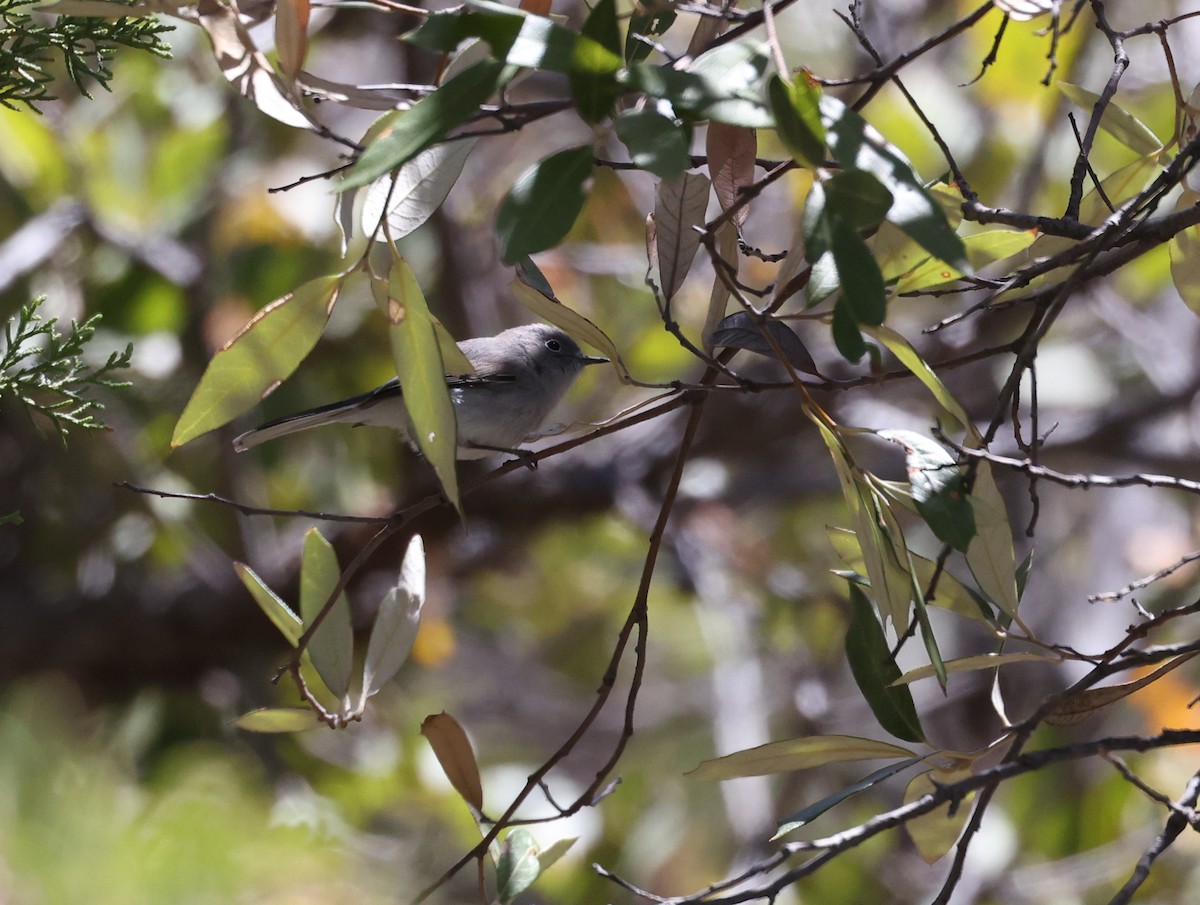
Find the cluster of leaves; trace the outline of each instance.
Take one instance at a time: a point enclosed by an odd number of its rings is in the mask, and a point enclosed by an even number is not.
[[[28,410],[45,416],[65,445],[69,428],[103,430],[107,426],[95,416],[104,406],[88,394],[93,387],[118,388],[129,386],[128,382],[115,380],[112,374],[129,366],[132,353],[131,343],[124,351],[111,353],[103,364],[93,367],[84,360],[85,347],[95,334],[99,316],[95,315],[80,323],[72,321],[70,331],[65,334],[56,329],[57,318],[43,319],[37,313],[44,299],[37,299],[21,308],[5,327],[5,346],[0,359],[0,398],[7,396],[19,402]]]
[[[116,0],[110,4],[93,4],[94,10],[81,5],[82,15],[57,14],[51,21],[43,22],[31,15],[34,5],[26,0],[0,0],[0,104],[15,110],[21,105],[37,111],[37,103],[55,99],[50,86],[57,76],[49,69],[54,61],[60,63],[66,76],[74,82],[84,96],[89,97],[88,87],[93,82],[107,89],[113,74],[109,65],[119,46],[142,50],[163,58],[171,56],[169,48],[160,36],[173,28],[154,16],[133,15],[104,18],[112,15],[111,8],[132,3]],[[61,5],[59,12],[69,12],[69,5]]]

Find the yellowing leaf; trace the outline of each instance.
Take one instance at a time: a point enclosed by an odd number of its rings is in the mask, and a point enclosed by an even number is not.
[[[353,662],[353,635],[349,603],[345,594],[341,593],[310,639],[307,650],[318,673],[334,696],[340,699],[348,692]],[[310,528],[305,537],[300,584],[300,610],[306,629],[312,625],[325,606],[340,577],[340,569],[334,549],[316,528]]]
[[[828,735],[823,736],[809,736],[769,743],[703,762],[685,774],[695,779],[714,781],[741,777],[790,772],[837,763],[882,758],[912,757],[913,751],[885,742],[845,735]]]
[[[481,813],[483,805],[483,793],[476,759],[470,742],[462,728],[453,717],[443,712],[426,718],[421,727],[421,733],[425,736],[449,781],[475,814]]]
[[[993,668],[1011,663],[1028,662],[1061,662],[1062,658],[1041,652],[1014,652],[1016,653],[999,654],[991,653],[944,661],[945,673],[966,672]],[[891,684],[908,684],[921,679],[932,677],[937,674],[934,666],[930,665],[909,670]]]
[[[303,622],[267,585],[249,566],[239,562],[234,562],[234,569],[239,578],[267,617],[281,632],[290,645],[295,647],[303,633]]]
[[[935,595],[930,604],[985,623],[992,623],[974,595],[949,572],[941,570]],[[855,533],[847,529],[826,526],[827,535],[838,556],[848,568],[861,575],[866,576],[866,565]],[[936,570],[936,562],[910,551],[914,578],[923,590],[927,588]]]
[[[1148,127],[1133,115],[1112,101],[1106,105],[1099,126],[1127,147],[1143,156],[1155,154],[1163,149],[1163,143]],[[1081,86],[1060,80],[1056,85],[1067,98],[1090,114],[1100,99],[1100,95]]]
[[[1038,236],[1035,230],[994,229],[964,237],[963,242],[968,260],[976,271],[988,265],[1019,253],[1032,244]],[[929,257],[923,263],[904,274],[894,287],[897,293],[913,292],[946,284],[960,278],[963,274],[944,262]]]
[[[1103,708],[1151,684],[1197,655],[1193,652],[1176,658],[1164,664],[1150,673],[1134,681],[1117,685],[1087,689],[1068,696],[1055,705],[1046,717],[1046,723],[1058,726],[1070,726],[1078,724]]]
[[[319,724],[313,711],[305,708],[261,708],[247,713],[235,719],[232,724],[243,730],[264,733],[291,733],[317,728]]]
[[[1172,280],[1183,301],[1194,312],[1200,315],[1200,226],[1191,226],[1176,234],[1170,239],[1169,248]],[[1176,212],[1192,207],[1200,202],[1200,193],[1188,189],[1182,193],[1175,207]]]
[[[949,804],[905,822],[905,828],[921,856],[927,863],[932,864],[946,854],[958,839],[971,812],[970,804],[974,797],[973,791],[956,804],[953,813]],[[904,795],[904,803],[908,804],[936,791],[936,785],[947,785],[970,777],[971,771],[965,768],[954,770],[933,770],[919,774],[909,782]]]
[[[981,590],[996,605],[1009,615],[1015,617],[1019,602],[1016,585],[1016,568],[1011,529],[1003,499],[996,485],[988,462],[980,461],[971,495],[976,525],[976,535],[966,553],[966,561]]]
[[[311,281],[263,308],[228,342],[213,356],[176,425],[171,442],[173,449],[223,425],[250,408],[293,372],[315,345],[323,332],[342,282],[342,275],[322,277]]]
[[[897,358],[932,394],[942,408],[974,436],[978,434],[966,412],[950,392],[937,374],[924,360],[906,338],[885,326],[863,327],[863,331],[889,349]]]

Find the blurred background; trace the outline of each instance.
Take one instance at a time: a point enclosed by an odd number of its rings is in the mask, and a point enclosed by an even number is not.
[[[0,315],[44,295],[43,314],[68,321],[103,316],[88,352],[99,360],[133,342],[129,389],[99,392],[106,432],[73,431],[66,444],[16,403],[0,399],[0,514],[19,510],[24,523],[0,525],[0,903],[406,902],[479,838],[418,732],[425,715],[448,710],[470,733],[484,773],[485,808],[496,813],[587,711],[634,593],[683,422],[677,412],[496,480],[465,501],[465,523],[442,509],[418,524],[429,552],[430,596],[412,658],[359,725],[289,737],[255,736],[230,725],[251,707],[296,703],[270,681],[287,648],[235,577],[232,562],[247,562],[286,599],[295,600],[305,518],[246,517],[218,504],[160,499],[115,485],[218,494],[254,505],[380,516],[435,490],[425,466],[388,431],[327,428],[235,455],[229,440],[258,421],[367,390],[394,374],[385,328],[367,292],[348,290],[316,351],[254,414],[172,452],[170,431],[210,357],[257,309],[342,260],[329,179],[271,191],[340,164],[338,145],[269,120],[227,85],[199,28],[179,22],[168,61],[128,50],[117,55],[111,89],[83,99],[65,78],[40,112],[0,110]],[[704,759],[779,738],[833,732],[882,736],[854,684],[841,649],[848,616],[825,526],[847,524],[837,478],[794,393],[722,394],[708,406],[650,595],[649,665],[619,787],[597,808],[533,831],[541,843],[580,838],[526,897],[549,903],[627,901],[629,896],[591,871],[593,861],[661,895],[693,893],[766,852],[777,820],[870,771],[854,766],[712,785],[682,775]],[[1161,472],[1200,481],[1199,328],[1172,285],[1164,247],[1078,294],[1043,345],[1038,364],[1044,463],[1069,472]],[[945,137],[985,204],[1059,216],[1077,147],[1066,114],[1082,115],[1051,85],[1043,21],[1009,24],[996,62],[975,82],[1001,22],[997,12],[904,70],[905,82]],[[1006,788],[991,813],[956,902],[1107,902],[1165,818],[1106,764],[1045,770]],[[1129,602],[1087,603],[1087,594],[1116,590],[1197,548],[1193,498],[1147,487],[1085,493],[1042,484],[1025,619],[1047,639],[1094,653],[1110,646],[1138,616]],[[497,202],[534,160],[590,137],[578,119],[560,116],[479,144],[445,206],[401,246],[435,312],[460,339],[532,319],[510,296],[491,227]],[[655,186],[649,175],[600,169],[569,240],[537,260],[560,297],[603,327],[642,381],[694,380],[703,369],[663,328],[645,277],[644,224]],[[415,18],[341,7],[314,12],[309,70],[347,83],[428,82],[435,61],[397,40]],[[885,835],[781,895],[780,902],[920,902],[939,887],[945,865],[925,865],[902,834]],[[953,296],[893,301],[889,320],[932,361],[1013,339],[1026,318],[1018,307],[923,337],[921,330],[971,303]],[[777,23],[788,64],[834,79],[871,68],[831,4],[791,7]],[[913,686],[934,743],[966,751],[996,733],[985,679],[962,676],[948,690]],[[921,388],[896,382],[817,395],[842,424],[928,430],[933,409]],[[976,4],[892,0],[864,5],[864,24],[885,59],[915,47]],[[1086,736],[1194,725],[1195,669],[1186,667],[1115,709]],[[1172,133],[1176,99],[1156,35],[1128,41],[1132,63],[1117,100],[1165,139]],[[947,167],[900,93],[888,88],[865,114],[931,180]],[[754,203],[745,238],[768,253],[788,248],[806,183],[795,174]],[[1058,44],[1054,77],[1101,91],[1113,54],[1086,14]],[[595,367],[576,386],[559,419],[599,421],[648,396]],[[562,801],[587,784],[621,731],[618,699],[550,784]],[[988,420],[1011,360],[999,357],[944,373],[970,414]],[[1154,869],[1148,901],[1185,903],[1199,878],[1196,840],[1185,839]],[[406,536],[384,547],[349,591],[362,627],[395,579]],[[1004,678],[1014,716],[1078,675],[1066,667],[1015,666]],[[819,818],[804,834],[824,836],[898,803],[904,786],[884,785]],[[1194,769],[1194,755],[1164,751],[1139,762],[1143,776],[1175,798]],[[677,300],[676,317],[694,337],[703,323],[713,272],[699,263]],[[1200,22],[1169,30],[1184,96],[1200,78]],[[1033,506],[1026,479],[998,472],[1023,558]],[[943,612],[936,626],[948,657],[989,649],[979,629]],[[1184,568],[1138,596],[1150,610],[1195,598],[1197,573]],[[1190,3],[1144,2],[1109,11],[1118,29],[1190,11]],[[818,324],[798,328],[826,375],[855,377]],[[378,114],[329,104],[315,111],[334,131],[358,139]],[[900,450],[866,438],[855,455],[885,477],[903,478]],[[321,524],[345,565],[373,529]],[[1102,176],[1132,161],[1133,153],[1102,135],[1092,162]],[[434,897],[454,902],[476,895],[470,869]],[[739,370],[756,380],[782,380],[781,370],[742,355]],[[743,279],[767,284],[777,265],[745,259]],[[530,79],[523,94],[560,96],[560,82]],[[936,541],[913,525],[913,546],[936,556]],[[553,10],[578,24],[583,7],[556,2]],[[597,153],[617,159],[616,138],[600,135]],[[787,156],[765,133],[759,156]],[[690,20],[669,36],[685,47]]]

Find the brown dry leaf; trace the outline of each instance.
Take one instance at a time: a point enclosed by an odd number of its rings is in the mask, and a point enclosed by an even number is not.
[[[521,0],[519,7],[522,10],[540,16],[549,16],[550,10],[552,5],[551,0]]]
[[[1057,703],[1046,717],[1046,723],[1057,726],[1070,726],[1078,724],[1099,710],[1151,684],[1169,672],[1196,656],[1195,652],[1175,658],[1152,672],[1132,682],[1111,686],[1088,689],[1068,697]]]
[[[280,67],[289,80],[294,82],[303,65],[308,50],[308,39],[307,30],[311,11],[310,0],[277,0],[275,30],[275,38]]]
[[[426,718],[422,724],[421,733],[425,736],[449,781],[475,814],[481,813],[483,805],[483,794],[477,762],[470,742],[462,728],[453,717],[443,712]]]
[[[236,8],[224,6],[214,0],[200,0],[197,9],[198,15],[197,22],[207,33],[212,43],[216,60],[223,74],[240,93],[249,99],[264,113],[285,124],[296,128],[315,129],[316,125],[288,91],[263,54],[258,50],[245,27],[239,20]]]
[[[695,227],[703,225],[709,194],[710,180],[702,174],[685,172],[677,180],[659,183],[654,211],[656,255],[663,298],[669,301],[679,289],[692,265],[701,237]]]
[[[707,130],[706,147],[709,173],[712,180],[714,192],[724,212],[737,205],[741,188],[753,183],[757,145],[757,138],[755,129],[710,122]],[[739,227],[746,222],[749,212],[749,203],[739,208],[733,217],[733,222]]]

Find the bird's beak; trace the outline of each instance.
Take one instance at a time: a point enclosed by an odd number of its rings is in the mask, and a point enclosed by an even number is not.
[[[609,363],[609,359],[602,357],[595,357],[580,354],[579,358],[584,365],[602,364]]]

